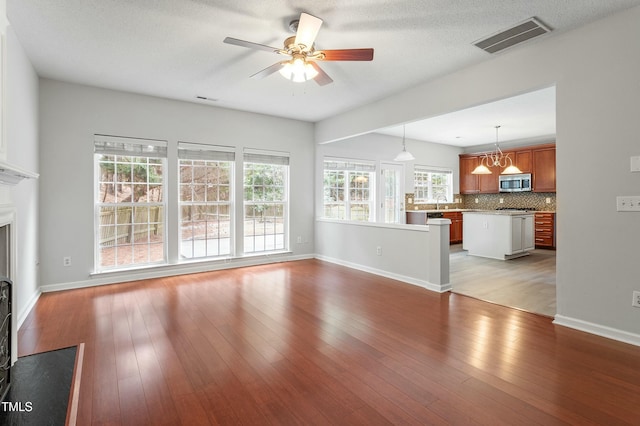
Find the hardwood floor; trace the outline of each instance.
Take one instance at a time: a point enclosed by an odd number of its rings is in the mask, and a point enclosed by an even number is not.
[[[459,244],[451,246],[450,265],[450,280],[454,292],[498,304],[552,317],[556,315],[556,251],[535,249],[530,255],[506,261],[466,255]]]
[[[456,294],[438,294],[414,286],[316,260],[300,261],[43,294],[19,331],[19,353],[24,355],[85,342],[84,364],[78,415],[78,425],[339,424],[461,424],[465,425],[562,424],[590,425],[637,424],[640,409],[640,348],[554,325],[549,318],[499,306]]]

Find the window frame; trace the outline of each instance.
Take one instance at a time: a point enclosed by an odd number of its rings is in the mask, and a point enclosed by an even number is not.
[[[414,204],[453,203],[453,170],[449,168],[421,165],[414,165]],[[443,185],[435,185],[433,182],[433,175],[446,175],[448,182]],[[445,199],[439,199],[435,193],[436,187],[444,188],[445,195]],[[418,176],[426,174],[426,177],[420,176],[420,181]],[[422,197],[426,193],[427,197]]]
[[[177,196],[178,212],[178,256],[179,262],[189,262],[233,257],[235,253],[235,151],[232,147],[178,142],[178,156],[177,160],[178,174],[178,192]],[[209,214],[204,212],[205,220],[190,220],[192,239],[184,239],[186,222],[183,215],[186,208],[207,210],[215,206],[217,220],[211,222],[205,217]],[[208,176],[208,169],[214,169],[221,164],[227,165],[227,184],[209,184],[206,180]],[[210,185],[217,186],[219,196],[220,188],[227,187],[228,200],[223,200],[208,200]],[[221,238],[225,224],[219,220],[221,207],[227,207],[228,220],[226,225],[228,234],[228,238]],[[196,184],[193,180],[194,172],[203,167],[205,182]],[[195,199],[194,190],[195,185],[205,187],[202,200]],[[195,226],[205,226],[204,238],[195,238]],[[191,200],[183,200],[183,189],[186,185],[191,187]],[[190,182],[183,181],[183,168],[189,168],[191,172],[191,178]],[[214,237],[209,238],[209,227],[213,225]],[[190,256],[185,254],[186,244],[190,244]],[[215,243],[215,249],[209,254],[210,245]],[[228,239],[228,247],[225,249],[224,239]],[[203,256],[195,254],[204,252]]]
[[[289,222],[290,202],[290,166],[289,153],[245,148],[243,153],[242,190],[242,223],[243,243],[242,255],[246,256],[267,254],[288,251],[290,247]],[[277,199],[255,198],[255,187],[266,187],[275,185],[255,185],[255,180],[251,185],[247,185],[247,169],[258,165],[281,167],[282,179],[282,184],[277,186],[281,191],[281,197]],[[247,216],[247,208],[253,208],[255,212],[273,211],[273,216],[265,216],[272,219],[273,232],[268,232],[268,222],[262,219],[262,232],[262,249],[257,249],[260,245],[256,225],[257,216]],[[272,238],[273,245],[272,249],[267,249],[268,238]],[[247,188],[251,188],[252,200],[247,199]],[[281,232],[278,231],[278,217],[281,217]],[[249,221],[254,222],[252,227],[246,226]],[[276,210],[281,205],[281,211]],[[267,193],[262,191],[263,196]],[[253,244],[248,244],[249,240]]]
[[[375,162],[366,160],[351,159],[332,157],[323,157],[323,218],[357,222],[376,222],[377,215],[376,190],[376,184],[377,168]],[[342,194],[342,200],[331,201],[327,200],[327,173],[342,177],[343,186],[333,186],[329,189]],[[359,205],[368,207],[368,214],[365,220],[356,219],[352,217],[352,213],[353,207]],[[369,198],[365,201],[357,201],[353,199],[354,191],[362,196],[366,192]],[[327,205],[338,207],[338,215],[327,215]]]
[[[168,255],[167,220],[167,141],[100,135],[95,134],[94,139],[94,154],[93,158],[94,170],[94,272],[100,273],[133,269],[150,266],[167,264]],[[145,185],[148,193],[152,183],[162,189],[157,196],[161,201],[136,201],[133,197],[135,187]],[[150,182],[151,173],[147,172],[145,181],[137,184],[134,175],[134,166],[142,164],[148,169],[153,166],[160,166],[160,182]],[[112,173],[112,181],[103,180],[102,165],[112,163],[114,171],[118,169],[118,165],[129,166],[129,181],[118,179],[119,173]],[[114,185],[115,202],[101,201],[100,194],[107,195],[102,191],[103,185]],[[119,185],[125,187],[130,186],[131,201],[118,201],[117,189]],[[146,224],[147,243],[136,242],[136,235],[145,232],[135,229]],[[105,250],[112,249],[114,262],[110,265],[103,265]],[[162,259],[153,260],[152,247],[162,244]],[[146,246],[147,262],[136,262],[134,257]],[[103,232],[109,233],[113,230],[113,246],[104,245]],[[130,252],[131,262],[120,263],[119,251]],[[112,219],[107,219],[108,224],[103,223],[103,211],[113,209]],[[161,237],[160,243],[151,241],[150,232],[158,233],[158,226]],[[151,221],[151,211],[156,207],[161,214],[155,221]],[[138,208],[146,212],[147,221],[139,221]],[[120,237],[118,233],[119,229],[127,229]],[[124,243],[117,243],[122,238],[126,239]],[[105,161],[105,157],[114,157],[109,161]],[[135,159],[145,159],[141,162]],[[125,161],[118,160],[129,158]]]

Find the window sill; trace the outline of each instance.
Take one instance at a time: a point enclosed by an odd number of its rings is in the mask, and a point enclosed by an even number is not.
[[[113,269],[90,273],[90,277],[104,277],[124,275],[128,277],[132,275],[144,274],[149,272],[178,271],[182,270],[186,273],[190,273],[194,266],[204,266],[209,265],[213,266],[222,265],[233,265],[242,266],[243,261],[250,259],[265,258],[270,258],[280,256],[286,256],[294,253],[289,250],[278,250],[280,251],[253,253],[245,254],[239,256],[229,257],[223,257],[207,259],[185,259],[175,263],[166,263],[147,265],[118,269]]]

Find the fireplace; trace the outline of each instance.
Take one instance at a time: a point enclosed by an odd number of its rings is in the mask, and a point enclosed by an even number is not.
[[[14,290],[12,280],[13,272],[15,268],[15,239],[14,235],[15,209],[6,205],[0,208],[0,401],[4,400],[10,384],[10,370],[17,357],[17,349],[15,345],[17,334],[16,321],[13,317],[12,309],[14,304]]]
[[[12,282],[7,278],[0,278],[0,401],[4,400],[10,384],[11,355],[12,329],[11,313],[12,307],[11,301],[12,295]]]

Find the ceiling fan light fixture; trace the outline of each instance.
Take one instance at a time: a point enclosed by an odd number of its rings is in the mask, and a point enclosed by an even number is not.
[[[304,82],[313,79],[318,75],[318,71],[309,63],[304,58],[298,57],[294,57],[292,60],[283,62],[283,65],[279,71],[283,77],[294,82]]]

